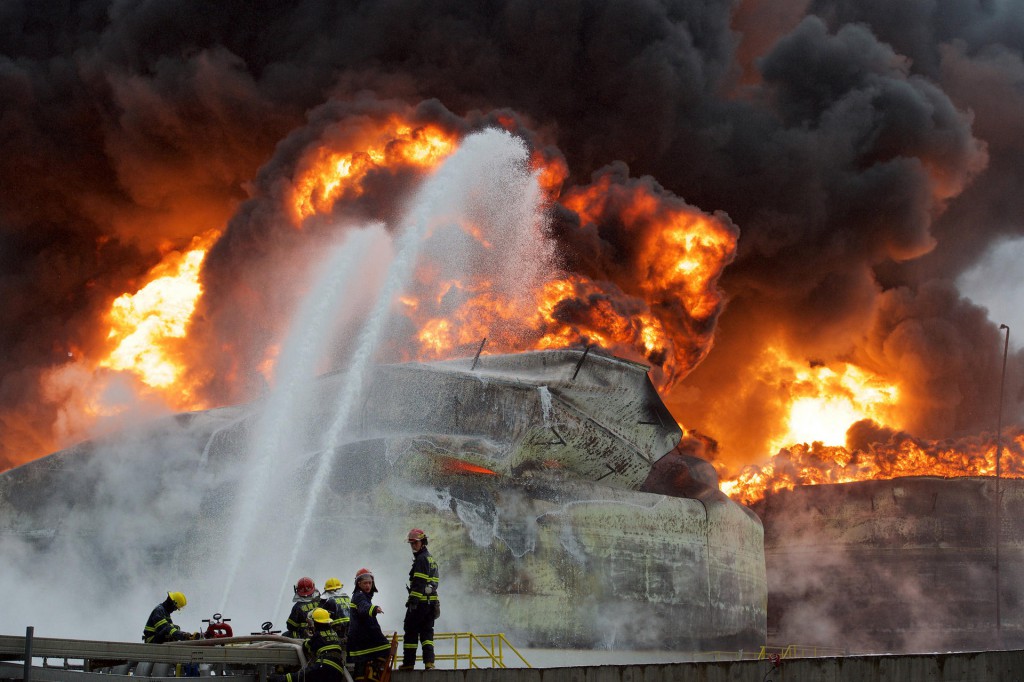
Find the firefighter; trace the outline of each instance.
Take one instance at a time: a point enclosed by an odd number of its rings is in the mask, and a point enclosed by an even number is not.
[[[145,626],[142,638],[145,643],[152,643],[159,644],[176,641],[199,639],[202,634],[184,632],[172,622],[170,614],[176,610],[180,610],[184,608],[187,602],[185,595],[180,592],[168,592],[165,600],[153,609]]]
[[[286,623],[285,636],[297,639],[305,639],[308,632],[308,616],[312,611],[320,606],[320,596],[312,579],[308,577],[301,577],[293,588],[294,594],[293,599],[294,603]]]
[[[308,662],[302,669],[295,673],[281,674],[273,674],[268,677],[268,682],[338,682],[344,679],[344,652],[337,634],[333,627],[331,614],[324,608],[315,608],[310,612],[308,621],[312,632],[311,636],[302,643]]]
[[[428,539],[424,531],[415,527],[407,534],[407,540],[413,553],[413,561],[409,576],[407,609],[404,621],[403,660],[400,670],[412,670],[415,665],[418,644],[422,644],[422,657],[425,669],[433,669],[435,664],[434,641],[434,623],[440,612],[440,604],[438,595],[439,575],[437,563],[427,548]]]
[[[337,577],[331,577],[325,582],[323,594],[321,598],[321,606],[331,613],[333,620],[333,626],[343,644],[347,642],[348,631],[350,619],[350,611],[352,604],[348,594],[342,590],[343,585]]]
[[[380,607],[372,603],[373,594],[377,592],[373,574],[367,568],[362,568],[356,573],[350,620],[348,655],[353,665],[356,680],[379,680],[384,670],[390,649],[390,643],[382,631],[376,617],[383,612]]]

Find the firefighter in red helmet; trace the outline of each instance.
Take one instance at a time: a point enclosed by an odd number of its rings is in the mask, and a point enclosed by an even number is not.
[[[409,576],[407,609],[404,621],[403,660],[400,670],[412,670],[415,666],[417,647],[422,644],[422,658],[426,669],[434,669],[435,661],[434,644],[433,640],[435,619],[440,615],[440,604],[438,595],[439,575],[437,563],[427,548],[428,539],[424,531],[415,527],[407,535],[407,540],[413,553],[413,561]]]
[[[366,680],[371,681],[381,679],[390,650],[390,644],[377,621],[377,616],[384,612],[380,607],[372,603],[373,595],[378,591],[372,573],[369,569],[363,568],[356,573],[354,584],[348,641],[348,656],[352,664],[356,682]]]
[[[294,586],[293,606],[286,624],[285,636],[297,639],[305,639],[309,633],[308,616],[312,611],[320,606],[320,596],[312,579],[308,577],[301,577]]]

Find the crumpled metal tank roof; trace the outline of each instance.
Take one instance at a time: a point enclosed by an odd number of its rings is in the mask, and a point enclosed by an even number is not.
[[[558,350],[445,361],[380,366],[373,372],[354,428],[347,435],[348,441],[415,434],[420,449],[451,454],[500,473],[511,474],[527,469],[558,468],[589,480],[634,489],[643,483],[655,462],[677,445],[682,432],[648,379],[646,366],[594,352]]]

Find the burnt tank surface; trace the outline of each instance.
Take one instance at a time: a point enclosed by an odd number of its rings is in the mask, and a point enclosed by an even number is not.
[[[1020,583],[1024,575],[1024,527],[1020,515],[1024,494],[1024,480],[1000,480],[1002,504],[996,536],[995,478],[908,477],[899,479],[807,486],[769,495],[752,507],[764,522],[766,563],[769,588],[768,631],[769,640],[838,647],[857,652],[912,652],[1012,648],[1024,645],[1024,608]]]
[[[338,396],[351,389],[342,373],[321,377],[282,414],[272,412],[273,396],[253,404],[175,416],[71,448],[0,475],[0,543],[17,542],[24,569],[57,559],[83,573],[104,566],[102,581],[123,600],[125,585],[179,584],[187,574],[200,595],[239,621],[238,605],[270,598],[299,574],[351,576],[361,566],[373,566],[392,628],[400,629],[409,561],[405,533],[411,525],[429,530],[431,550],[442,566],[440,631],[505,632],[524,645],[702,650],[752,648],[765,642],[767,588],[761,521],[720,492],[711,465],[675,451],[681,431],[651,385],[645,366],[592,352],[547,351],[438,362],[378,366],[371,371],[341,429],[337,423]],[[265,440],[287,435],[282,448],[266,458]],[[287,559],[296,541],[301,545],[293,568]],[[323,434],[334,431],[339,437],[325,444]]]

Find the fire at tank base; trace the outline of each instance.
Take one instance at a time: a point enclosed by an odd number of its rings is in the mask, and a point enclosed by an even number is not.
[[[260,404],[179,416],[50,456],[0,476],[0,506],[4,536],[20,538],[40,561],[59,548],[64,562],[69,548],[84,543],[70,558],[82,572],[128,563],[158,579],[170,579],[165,566],[178,567],[175,585],[185,578],[220,583],[235,559],[226,553],[240,531],[230,520],[241,503],[255,500],[256,514],[236,590],[220,608],[236,618],[233,601],[275,594],[282,583],[295,580],[283,572],[298,518],[309,514],[308,536],[295,569],[318,576],[351,575],[359,566],[374,563],[388,612],[400,613],[409,554],[401,540],[410,525],[431,529],[431,548],[442,565],[442,631],[506,631],[526,645],[702,650],[753,648],[764,643],[766,593],[762,526],[755,516],[706,484],[667,495],[675,487],[650,481],[653,464],[678,443],[679,429],[653,389],[642,365],[580,351],[550,351],[436,363],[376,367],[343,443],[333,450],[318,449],[316,436],[330,423],[332,398],[340,388],[341,375],[322,378],[299,410],[286,461],[275,461],[268,472],[252,461],[251,440],[260,425]],[[316,473],[327,458],[333,472],[307,508]],[[123,589],[124,570],[109,571],[107,590]],[[248,482],[256,469],[269,484],[256,496]],[[199,593],[215,600],[215,586]],[[708,478],[706,465],[692,480]]]

